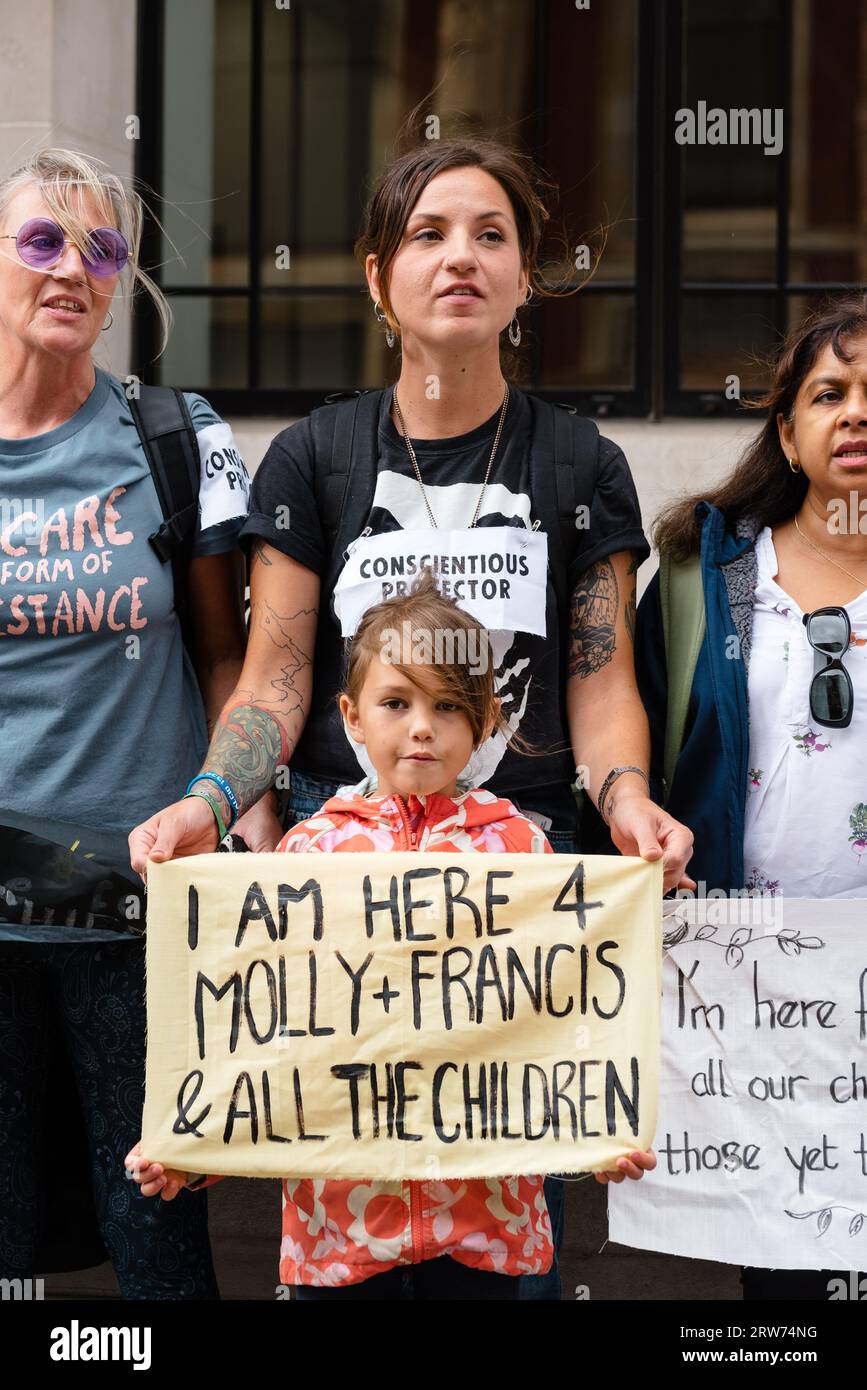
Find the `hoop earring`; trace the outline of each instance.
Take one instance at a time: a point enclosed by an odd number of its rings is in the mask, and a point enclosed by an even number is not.
[[[793,473],[797,473],[801,471],[801,465],[790,458],[788,462],[790,469]]]
[[[385,336],[389,348],[393,348],[396,340],[395,335],[390,325],[385,314],[381,309],[381,301],[377,300],[374,306],[375,316],[380,323],[387,323]]]
[[[110,310],[108,312],[109,322],[103,326],[101,331],[105,331],[109,330],[112,326],[114,321],[113,316]]]

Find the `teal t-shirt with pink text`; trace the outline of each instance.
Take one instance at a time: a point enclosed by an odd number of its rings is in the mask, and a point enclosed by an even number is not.
[[[0,440],[0,938],[65,941],[117,935],[118,899],[140,887],[129,865],[127,837],[133,827],[182,794],[207,749],[205,714],[196,676],[183,642],[174,600],[171,564],[160,560],[148,539],[163,521],[159,500],[122,383],[97,368],[94,390],[76,413],[58,428],[37,437]],[[232,549],[247,512],[250,481],[228,427],[201,396],[186,395],[197,437],[200,460],[200,514],[193,554],[217,554]],[[129,931],[142,929],[132,908]]]

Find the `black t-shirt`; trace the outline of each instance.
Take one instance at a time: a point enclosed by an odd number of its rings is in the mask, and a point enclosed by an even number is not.
[[[561,646],[569,636],[560,630],[556,593],[549,572],[545,600],[545,637],[522,631],[495,635],[492,647],[496,659],[495,684],[506,716],[542,756],[528,756],[507,748],[499,735],[475,756],[479,783],[510,799],[545,828],[575,831],[578,816],[571,787],[574,769],[561,676]],[[314,493],[314,452],[309,419],[303,419],[277,435],[254,477],[249,514],[240,536],[260,538],[323,577],[329,562]],[[346,647],[329,593],[322,594],[314,667],[313,706],[291,765],[302,773],[349,784],[359,781],[368,767],[344,731],[335,698],[344,680]],[[480,493],[500,415],[499,409],[484,424],[458,437],[412,440],[432,513],[440,530],[469,528]],[[641,563],[651,552],[642,529],[638,499],[624,454],[614,442],[600,437],[589,525],[578,532],[579,544],[567,578],[570,594],[582,572],[595,562],[618,551],[634,551]],[[346,505],[359,507],[356,534],[431,528],[428,513],[405,443],[390,417],[393,389],[384,390],[380,405],[377,479],[372,504],[349,493]],[[531,528],[538,518],[529,489],[530,404],[525,393],[511,386],[508,411],[477,526]]]

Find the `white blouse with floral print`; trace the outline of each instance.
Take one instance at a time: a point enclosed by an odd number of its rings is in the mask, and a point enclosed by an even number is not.
[[[812,677],[825,661],[809,644],[799,605],[776,583],[777,561],[769,526],[757,536],[758,583],[755,591],[748,688],[750,751],[744,838],[745,887],[761,891],[810,898],[867,897],[867,590],[845,606],[853,629],[849,648],[843,659],[854,689],[854,713],[849,727],[832,729],[811,720],[809,694]]]

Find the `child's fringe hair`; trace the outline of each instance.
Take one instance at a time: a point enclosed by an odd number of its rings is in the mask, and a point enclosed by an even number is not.
[[[345,687],[342,691],[357,707],[371,661],[378,656],[431,696],[436,695],[458,706],[466,716],[472,731],[474,749],[483,741],[485,730],[491,721],[491,734],[501,733],[507,744],[517,752],[529,754],[536,751],[511,725],[496,702],[491,644],[487,629],[439,591],[432,571],[427,567],[414,582],[408,594],[384,600],[367,610],[350,645]]]

